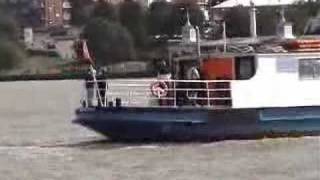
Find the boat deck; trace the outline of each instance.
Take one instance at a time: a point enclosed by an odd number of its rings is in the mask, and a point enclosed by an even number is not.
[[[180,107],[195,107],[219,109],[232,108],[232,102],[230,80],[216,80],[212,81],[192,80],[163,80],[151,79],[149,80],[116,80],[110,81],[106,80],[90,81],[84,82],[87,84],[92,84],[91,88],[86,88],[83,94],[82,102],[84,106],[99,106],[106,107],[115,106],[138,107],[173,107],[171,108]]]

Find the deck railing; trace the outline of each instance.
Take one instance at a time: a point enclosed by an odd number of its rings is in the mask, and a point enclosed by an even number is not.
[[[212,80],[208,81],[196,80],[159,80],[153,79],[151,80],[98,80],[97,82],[89,81],[85,82],[86,86],[86,89],[83,96],[82,102],[84,106],[100,106],[104,107],[113,106],[124,106],[147,107],[168,107],[191,106],[217,108],[229,108],[232,106],[231,87],[231,80]]]

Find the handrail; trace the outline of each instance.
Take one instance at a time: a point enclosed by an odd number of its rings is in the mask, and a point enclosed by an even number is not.
[[[190,82],[193,83],[191,82],[197,83],[195,82],[202,83],[207,83],[224,82],[228,82],[239,81],[237,80],[184,80],[166,79],[149,79],[151,80],[145,79],[126,79],[122,79],[116,80],[118,79],[115,79],[111,80],[97,80],[97,82],[111,82],[115,83],[124,82],[134,82],[138,83],[145,82],[155,82],[159,81],[172,82],[186,82],[186,83]],[[95,82],[91,80],[89,81],[86,82]]]
[[[93,95],[88,95],[88,92],[92,93],[93,92],[99,93],[103,95],[101,98],[102,106],[107,107],[110,101],[113,101],[117,98],[121,98],[123,105],[128,106],[132,105],[139,106],[175,107],[188,104],[180,103],[183,101],[190,103],[201,104],[201,106],[214,107],[221,104],[228,108],[232,107],[231,86],[231,82],[235,80],[162,80],[157,80],[153,79],[147,80],[141,80],[97,80],[98,88],[92,87],[95,90],[87,91],[85,101],[87,105],[91,105],[89,98],[98,98]],[[168,93],[163,97],[159,96],[153,96],[150,87],[154,82],[162,82],[167,84],[167,88],[163,89]],[[85,83],[89,84],[94,83],[94,81],[86,81]],[[101,88],[99,84],[104,84],[105,88]]]

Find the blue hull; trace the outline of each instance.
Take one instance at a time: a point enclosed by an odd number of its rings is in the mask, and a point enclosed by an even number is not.
[[[164,141],[209,141],[227,139],[251,139],[267,137],[306,135],[316,135],[320,134],[320,107],[316,106],[312,107],[299,107],[277,108],[238,109],[228,109],[218,110],[194,108],[131,108],[127,107],[113,108],[81,108],[76,111],[77,118],[73,122],[80,124],[106,136],[113,140]]]

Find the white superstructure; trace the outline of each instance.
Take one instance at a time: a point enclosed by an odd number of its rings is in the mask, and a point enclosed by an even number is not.
[[[284,54],[259,54],[255,55],[256,63],[256,72],[254,76],[248,80],[232,81],[231,85],[232,93],[233,108],[245,108],[268,107],[281,107],[304,106],[320,105],[320,96],[319,92],[320,88],[320,53],[286,53]]]
[[[281,6],[292,5],[297,3],[300,2],[301,0],[231,0],[227,0],[213,7],[214,8],[229,8],[239,6],[249,7],[253,4],[256,6]],[[307,0],[302,0],[303,1],[303,2],[307,2]],[[314,1],[316,0],[311,0]]]

